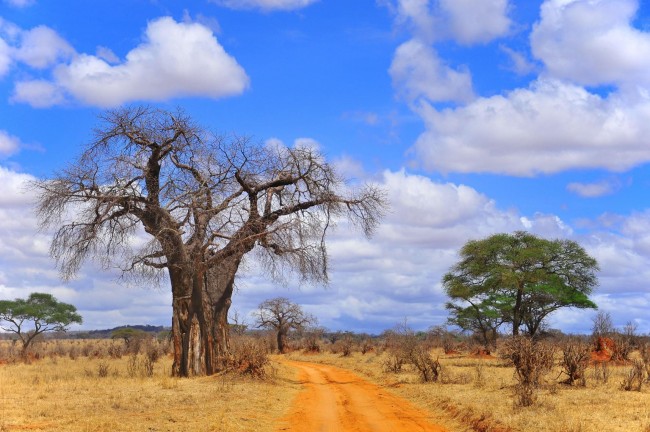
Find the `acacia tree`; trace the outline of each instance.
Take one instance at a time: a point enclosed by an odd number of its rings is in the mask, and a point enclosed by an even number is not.
[[[498,299],[479,296],[479,300],[469,297],[466,302],[470,305],[465,307],[451,302],[446,302],[446,309],[450,311],[449,324],[454,325],[460,328],[464,331],[469,331],[478,337],[483,345],[487,349],[496,348],[496,344],[499,328],[505,321],[505,317],[503,311],[503,305],[499,303]]]
[[[304,312],[300,306],[283,297],[279,297],[262,302],[259,306],[256,318],[258,328],[262,328],[273,329],[276,333],[278,351],[283,354],[286,350],[286,338],[290,330],[301,330],[311,325],[315,325],[317,321],[315,317]]]
[[[382,191],[370,184],[351,192],[336,172],[315,149],[302,147],[265,146],[253,143],[247,138],[215,135],[196,125],[183,112],[171,112],[142,107],[131,107],[103,113],[94,140],[87,145],[79,158],[54,177],[33,184],[39,193],[38,215],[43,226],[56,228],[50,250],[64,278],[73,277],[83,261],[93,256],[106,266],[119,265],[124,275],[148,279],[169,276],[173,298],[172,337],[174,349],[173,375],[180,376],[212,374],[224,368],[229,353],[228,314],[236,274],[245,255],[256,249],[261,264],[275,277],[287,269],[297,271],[304,281],[327,282],[326,230],[338,219],[347,218],[369,236],[381,217],[385,204]]]
[[[597,308],[588,296],[597,284],[595,272],[599,269],[596,260],[589,256],[578,243],[568,240],[546,240],[522,231],[511,234],[497,234],[482,240],[468,241],[460,251],[461,259],[443,278],[443,284],[447,294],[452,300],[447,306],[452,312],[454,320],[472,327],[484,328],[486,322],[496,324],[507,323],[511,325],[513,335],[518,335],[523,325],[528,334],[534,337],[548,315],[562,307]],[[493,321],[496,317],[501,317],[501,323]]]
[[[82,324],[82,318],[73,305],[61,302],[51,295],[44,293],[31,293],[27,299],[4,300],[0,302],[0,321],[5,321],[11,325],[1,329],[17,334],[22,343],[22,352],[25,354],[33,340],[40,334],[50,331],[66,331],[68,326],[74,323]]]

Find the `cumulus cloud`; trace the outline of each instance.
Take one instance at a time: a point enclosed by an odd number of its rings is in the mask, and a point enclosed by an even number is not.
[[[63,89],[48,81],[42,80],[33,80],[29,81],[22,81],[15,84],[14,92],[11,98],[11,102],[17,102],[26,103],[36,108],[45,108],[65,103],[66,99],[64,94]]]
[[[480,1],[470,0],[440,0],[440,7],[442,16],[447,19],[450,27],[449,30],[451,35],[461,43],[467,44],[478,43],[484,43],[504,35],[508,32],[511,24],[510,20],[507,16],[508,8],[508,0],[484,0]]]
[[[599,197],[612,194],[618,190],[621,186],[620,182],[614,179],[607,179],[592,183],[571,182],[567,186],[567,190],[576,194],[582,197],[591,198]]]
[[[137,100],[158,101],[187,96],[199,96],[216,98],[239,94],[247,88],[249,80],[243,68],[223,48],[209,29],[198,23],[177,23],[171,18],[165,17],[149,22],[145,34],[145,41],[127,54],[124,62],[114,65],[97,56],[85,54],[76,55],[68,64],[59,65],[54,71],[54,80],[50,83],[26,80],[17,83],[13,100],[29,103],[34,106],[50,106],[61,102],[60,95],[67,95],[87,105],[110,107]]]
[[[45,26],[39,26],[27,31],[22,32],[20,45],[16,50],[14,54],[14,58],[34,68],[42,69],[52,65],[61,60],[70,58],[75,52],[71,45],[61,37],[53,30]]]
[[[445,39],[451,39],[466,45],[478,43],[486,43],[508,33],[511,25],[508,15],[508,0],[484,0],[478,2],[474,0],[397,0],[384,2],[394,11],[398,23],[408,26],[416,37],[429,42]]]
[[[211,0],[212,2],[222,6],[234,9],[256,9],[264,11],[281,10],[286,11],[300,9],[308,6],[318,1],[319,0]]]
[[[650,33],[639,30],[631,26],[639,5],[637,0],[607,0],[591,1],[569,0],[546,0],[541,8],[541,20],[535,26],[531,35],[531,44],[534,55],[544,63],[550,74],[556,77],[571,80],[576,83],[584,85],[619,84],[650,86]]]
[[[75,52],[71,45],[53,30],[46,26],[38,26],[30,30],[23,30],[14,24],[0,18],[0,77],[5,76],[13,63],[21,63],[35,69],[45,69],[63,60],[71,58]]]
[[[612,218],[613,222],[595,226],[589,234],[579,237],[556,215],[522,215],[513,210],[501,210],[496,201],[468,186],[441,182],[403,171],[384,171],[376,182],[386,190],[392,208],[373,238],[369,240],[343,222],[338,225],[327,238],[331,269],[331,286],[326,289],[320,286],[306,286],[298,290],[280,287],[259,271],[252,258],[237,278],[238,294],[234,297],[233,308],[246,316],[264,299],[280,295],[290,297],[318,316],[322,324],[330,328],[377,332],[391,327],[405,317],[418,329],[445,323],[447,314],[443,306],[446,299],[440,282],[443,275],[458,259],[457,251],[467,240],[482,238],[495,233],[525,229],[544,237],[577,239],[601,263],[601,287],[596,294],[617,321],[623,317],[617,309],[608,309],[612,299],[634,294],[650,298],[646,283],[650,275],[650,212]],[[104,328],[127,324],[167,324],[171,315],[171,301],[168,284],[158,290],[136,289],[121,286],[114,280],[117,274],[96,268],[91,262],[82,269],[79,279],[65,284],[61,282],[48,254],[49,234],[38,231],[32,207],[33,195],[23,186],[34,177],[0,167],[0,272],[0,298],[26,297],[32,291],[48,292],[78,307],[85,319],[84,328]],[[579,319],[586,320],[585,315],[568,311],[552,318],[566,331],[581,329]],[[650,331],[642,325],[640,331]]]
[[[634,99],[615,94],[605,97],[593,94],[581,87],[557,80],[540,78],[528,88],[514,90],[507,94],[478,99],[463,107],[439,111],[428,104],[421,104],[418,111],[425,122],[427,130],[418,138],[413,150],[420,164],[426,168],[446,172],[484,172],[528,176],[540,173],[554,173],[573,168],[603,168],[615,171],[623,171],[650,159],[650,148],[646,143],[650,130],[650,98],[640,95]]]
[[[451,101],[458,102],[467,102],[473,98],[472,81],[471,75],[468,70],[455,70],[446,65],[438,56],[434,49],[416,39],[412,39],[398,47],[395,54],[389,71],[394,85],[400,94],[407,100],[411,102],[423,96],[433,102]]]
[[[3,130],[0,130],[0,158],[6,157],[11,155],[17,152],[21,146],[20,141],[17,137],[11,135],[7,132]]]

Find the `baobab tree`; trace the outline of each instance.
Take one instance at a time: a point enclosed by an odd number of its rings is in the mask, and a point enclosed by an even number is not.
[[[368,184],[353,191],[315,149],[303,147],[264,146],[242,137],[217,135],[195,124],[183,112],[172,112],[143,107],[131,107],[104,112],[93,138],[78,159],[52,178],[33,183],[38,195],[37,213],[43,227],[55,229],[50,250],[64,279],[72,278],[85,260],[92,257],[107,266],[120,266],[123,275],[149,280],[169,276],[172,294],[172,337],[174,349],[173,375],[180,376],[212,374],[226,367],[229,350],[229,339],[227,318],[236,274],[245,255],[254,250],[263,267],[273,276],[292,269],[306,282],[326,282],[328,269],[325,233],[337,220],[348,219],[369,237],[377,225],[386,206],[382,190]]]
[[[301,330],[310,325],[314,325],[318,322],[315,317],[303,311],[300,305],[293,303],[288,299],[283,297],[272,298],[261,303],[256,314],[256,321],[258,328],[265,328],[274,330],[276,333],[277,345],[279,353],[285,353],[286,349],[286,338],[290,330]]]

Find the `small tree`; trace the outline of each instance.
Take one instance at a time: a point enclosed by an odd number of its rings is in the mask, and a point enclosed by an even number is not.
[[[279,353],[285,353],[286,349],[286,337],[290,330],[300,330],[307,326],[316,324],[317,319],[313,316],[304,312],[299,305],[291,302],[287,298],[281,297],[263,301],[259,306],[257,314],[257,327],[262,328],[273,329],[277,335],[277,345]]]
[[[24,355],[33,340],[42,333],[50,331],[66,331],[68,326],[73,323],[82,324],[82,318],[76,311],[76,306],[57,301],[52,295],[44,293],[31,293],[27,299],[20,299],[0,301],[0,321],[5,321],[9,323],[9,327],[1,327],[3,330],[17,334],[23,345],[22,350]]]

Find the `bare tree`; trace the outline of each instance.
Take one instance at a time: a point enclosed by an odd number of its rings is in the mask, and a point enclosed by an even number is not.
[[[299,305],[291,302],[286,298],[282,297],[278,297],[273,299],[267,300],[261,303],[257,312],[257,324],[259,328],[273,329],[276,333],[277,337],[277,345],[279,353],[285,353],[286,349],[286,338],[290,330],[300,330],[311,325],[315,325],[317,321],[315,317],[309,314],[305,313]]]
[[[171,112],[142,107],[131,107],[103,113],[93,141],[88,144],[79,158],[52,178],[33,183],[38,195],[37,212],[43,228],[55,228],[50,250],[64,278],[73,278],[84,260],[93,257],[106,267],[119,265],[124,275],[158,280],[168,274],[173,296],[172,338],[174,347],[173,374],[177,376],[212,374],[224,368],[229,349],[228,316],[235,277],[244,255],[256,249],[261,261],[272,276],[281,275],[284,270],[295,270],[304,281],[325,283],[327,279],[326,231],[338,219],[348,219],[369,236],[379,221],[386,206],[382,190],[369,184],[352,191],[315,149],[302,147],[263,146],[237,136],[230,138],[213,134],[196,125],[183,112]]]

